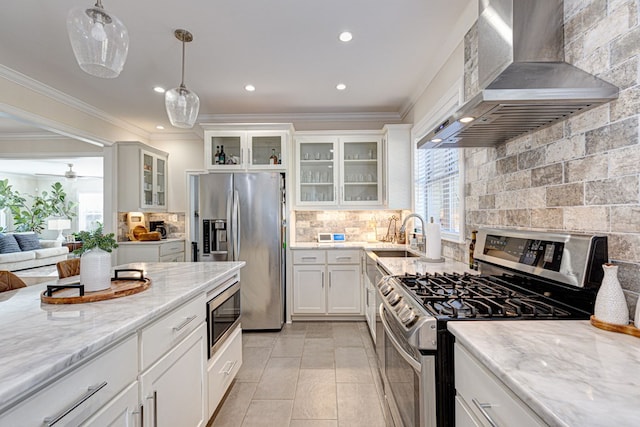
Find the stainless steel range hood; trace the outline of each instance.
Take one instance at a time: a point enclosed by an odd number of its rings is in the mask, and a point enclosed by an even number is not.
[[[480,92],[463,105],[418,142],[419,148],[481,147],[498,144],[528,132],[534,131],[617,98],[618,88],[564,61],[563,0],[480,0],[480,13],[477,24],[478,79]],[[467,123],[460,120],[468,117],[474,119]]]

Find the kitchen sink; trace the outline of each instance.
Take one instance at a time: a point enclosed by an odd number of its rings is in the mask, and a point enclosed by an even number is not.
[[[379,257],[420,257],[420,255],[404,250],[385,249],[383,250],[372,250],[370,251]]]

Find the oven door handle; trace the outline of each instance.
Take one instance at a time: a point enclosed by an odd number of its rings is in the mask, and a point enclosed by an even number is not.
[[[419,373],[421,372],[421,366],[420,362],[416,360],[409,354],[403,349],[393,334],[386,319],[384,312],[384,308],[383,304],[380,304],[379,309],[380,318],[385,332],[385,336],[387,336],[397,351],[403,358],[407,363],[409,363],[414,370]]]

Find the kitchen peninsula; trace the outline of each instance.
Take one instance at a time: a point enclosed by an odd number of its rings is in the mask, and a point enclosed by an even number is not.
[[[188,343],[186,363],[199,365],[194,376],[196,384],[203,384],[196,393],[203,396],[205,411],[195,411],[194,416],[203,417],[205,422],[210,414],[206,410],[206,384],[203,380],[206,372],[207,347],[205,314],[206,302],[236,281],[244,262],[221,262],[217,263],[132,263],[125,267],[143,269],[152,282],[151,287],[143,292],[125,297],[87,304],[53,305],[40,303],[40,295],[45,288],[44,284],[7,292],[0,295],[0,320],[7,326],[0,334],[3,345],[0,351],[0,425],[33,425],[36,416],[40,424],[45,417],[64,417],[64,421],[79,424],[95,413],[128,393],[129,399],[121,419],[133,416],[139,408],[138,401],[149,397],[145,389],[145,382],[160,386],[148,375],[168,357],[170,363],[176,348]],[[162,408],[153,400],[153,411],[144,411],[146,418],[150,412],[162,413]],[[65,417],[64,411],[77,403],[77,407]],[[70,380],[83,383],[81,392],[76,384],[69,384]],[[94,380],[92,376],[100,377],[94,389]],[[162,372],[169,371],[169,367],[162,367]],[[172,320],[170,324],[164,324],[166,319]],[[138,398],[138,384],[142,398]]]

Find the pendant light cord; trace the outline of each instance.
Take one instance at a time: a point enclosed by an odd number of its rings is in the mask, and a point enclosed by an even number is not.
[[[184,79],[185,61],[185,42],[186,41],[182,40],[182,71],[181,84],[181,88],[183,88],[185,87],[184,83]]]

